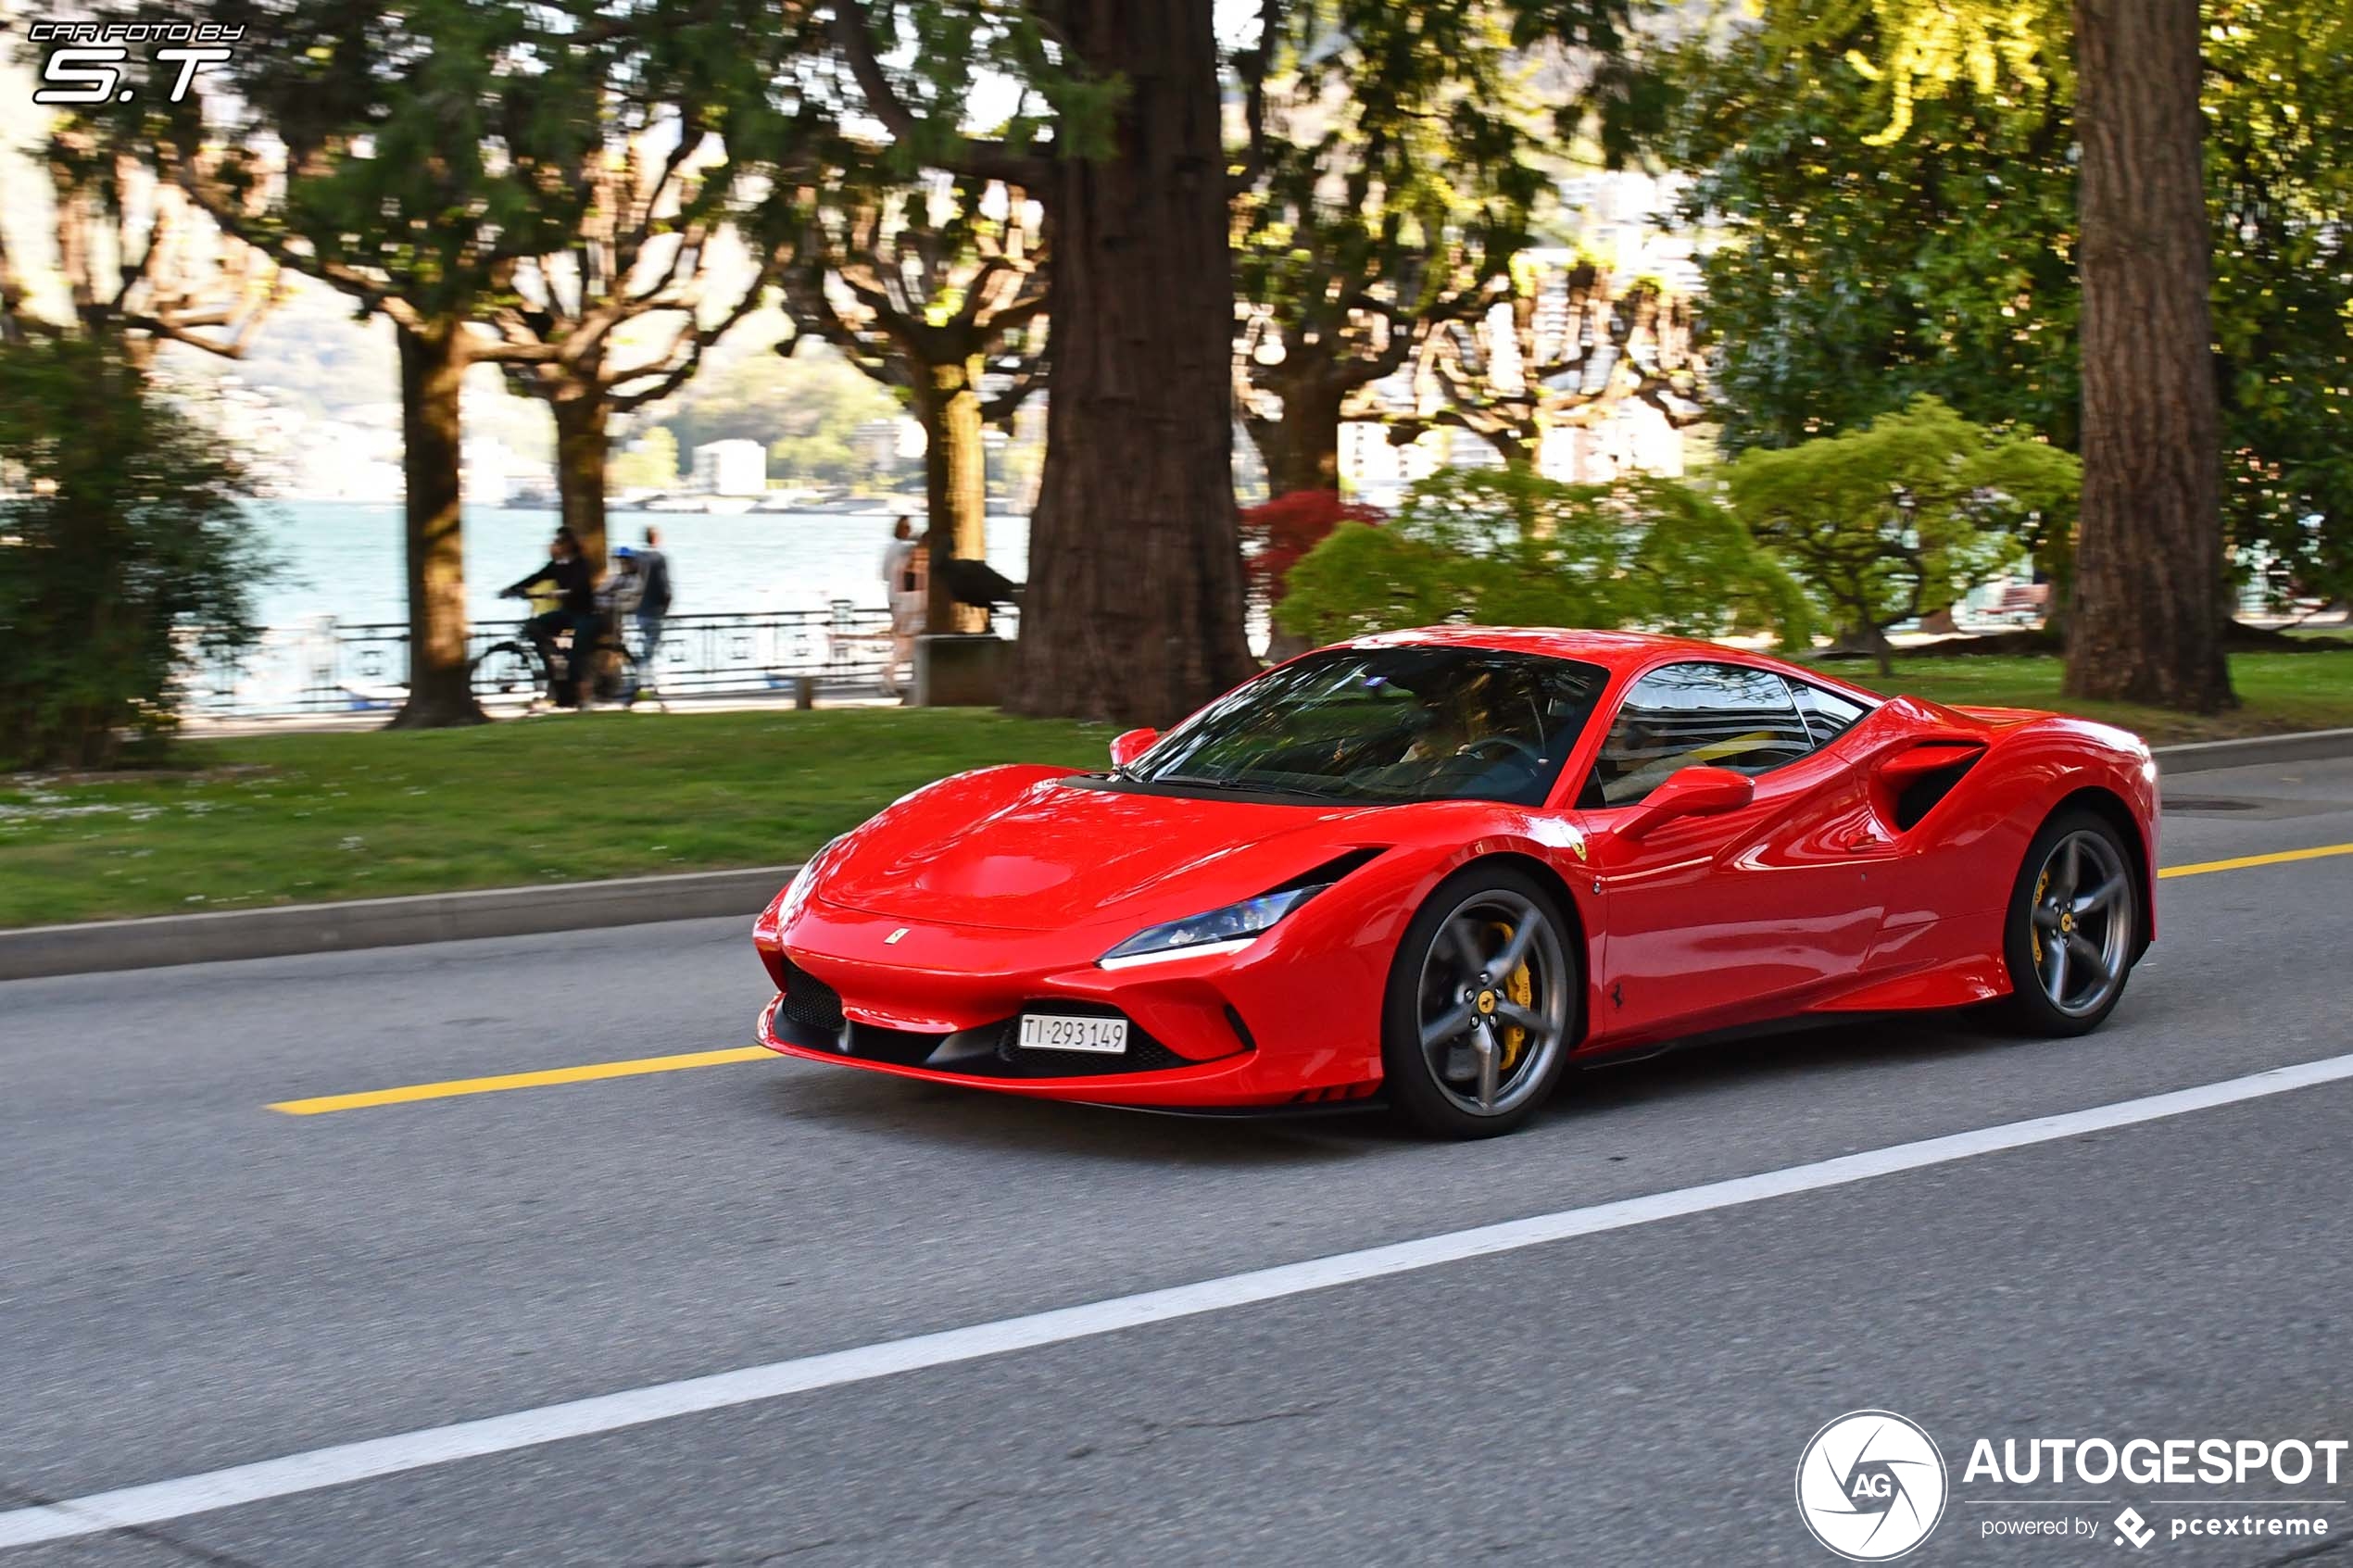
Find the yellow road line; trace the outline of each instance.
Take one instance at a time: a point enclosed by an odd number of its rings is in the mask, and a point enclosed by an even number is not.
[[[2340,844],[2227,859],[2164,868],[2157,873],[2160,879],[2171,878],[2353,854],[2353,843]]]
[[[757,1046],[420,1085],[273,1103],[268,1109],[292,1115],[314,1115],[394,1104],[612,1078],[649,1074],[771,1058],[774,1053]],[[2353,854],[2353,842],[2168,867],[2158,872],[2160,878],[2171,878]]]
[[[414,1101],[653,1073],[772,1058],[774,1054],[761,1047],[748,1047],[500,1075],[455,1080],[371,1091],[276,1102],[267,1109],[293,1115],[312,1115]]]

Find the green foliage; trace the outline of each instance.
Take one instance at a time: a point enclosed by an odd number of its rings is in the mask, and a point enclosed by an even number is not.
[[[640,436],[631,448],[614,457],[609,464],[611,484],[625,489],[661,489],[674,485],[679,477],[678,457],[679,445],[676,437],[666,426],[656,426]]]
[[[2074,509],[2081,468],[2074,457],[2031,436],[1996,433],[1970,423],[1939,400],[1922,395],[1903,412],[1882,416],[1869,426],[1786,449],[1753,449],[1723,470],[1732,508],[1760,540],[1778,552],[1831,608],[1841,633],[1883,649],[1883,630],[1895,622],[1948,608],[1970,587],[2023,558],[2022,534],[2032,525],[2061,529]]]
[[[2016,84],[2033,92],[2070,79],[2068,0],[1767,0],[1766,10],[1782,34],[1808,43],[1840,44],[1853,32],[1868,31],[1876,47],[1844,46],[1844,63],[1878,87],[1880,126],[1867,139],[1871,145],[1894,144],[1912,130],[1919,108],[1967,91],[1987,99]]]
[[[181,684],[198,655],[225,655],[252,643],[251,591],[268,567],[240,500],[246,487],[217,440],[160,399],[114,351],[82,341],[39,338],[0,346],[0,640],[9,651],[0,665],[0,766],[102,766],[117,758],[126,733],[157,745],[173,732]]]
[[[1571,486],[1518,469],[1441,472],[1416,485],[1395,520],[1384,527],[1345,521],[1290,571],[1288,594],[1275,613],[1278,626],[1322,642],[1402,627],[1453,621],[1480,624],[1641,629],[1697,635],[1766,627],[1796,643],[1807,632],[1808,609],[1803,592],[1756,546],[1738,520],[1703,495],[1673,480],[1634,475],[1607,485]]]
[[[1881,91],[1827,44],[1790,53],[1752,32],[1718,50],[1693,45],[1681,57],[1688,96],[1671,156],[1697,172],[1683,204],[1687,221],[1711,224],[1726,242],[1701,257],[1708,323],[1718,352],[1713,382],[1728,449],[1784,445],[1854,427],[1930,393],[1979,421],[2024,423],[2072,447],[2078,398],[2070,126],[2063,106],[2018,83],[2007,102],[1982,101],[1964,86],[1914,107],[1910,134],[1891,147],[1868,144],[1887,111]]]
[[[771,447],[771,474],[823,483],[863,483],[878,476],[849,438],[860,424],[900,412],[898,401],[830,350],[817,345],[788,358],[756,348],[701,378],[682,401],[666,411],[663,421],[681,450],[690,453],[703,444],[724,439],[752,439]]]
[[[1658,127],[1664,100],[1629,43],[1640,0],[1452,0],[1402,6],[1383,0],[1303,0],[1266,9],[1264,34],[1235,63],[1244,81],[1252,137],[1239,155],[1251,182],[1236,198],[1236,286],[1243,315],[1237,364],[1243,415],[1277,491],[1334,483],[1327,465],[1342,411],[1365,401],[1364,388],[1397,371],[1437,324],[1474,320],[1531,282],[1516,266],[1568,146],[1590,136],[1613,164]],[[1574,62],[1538,67],[1529,45],[1547,35],[1569,46]]]
[[[1951,53],[1904,109],[1902,133],[1877,145],[1896,119],[1890,76],[1913,23],[1982,26],[1988,7],[1870,1],[1828,7],[1769,6],[1767,29],[1681,50],[1673,69],[1685,93],[1668,156],[1697,173],[1684,212],[1725,242],[1702,259],[1726,445],[1780,446],[1860,425],[1928,392],[1981,423],[2021,423],[2071,451],[2077,444],[2079,393],[2072,103],[2062,9],[2049,11],[2047,44],[2029,69],[2010,69],[2007,52]],[[2207,0],[2205,107],[2209,220],[2216,238],[2212,297],[2223,433],[2224,529],[2279,592],[2340,596],[2353,590],[2353,460],[2340,434],[2353,383],[2353,170],[2340,152],[2353,130],[2353,22],[2334,0]]]

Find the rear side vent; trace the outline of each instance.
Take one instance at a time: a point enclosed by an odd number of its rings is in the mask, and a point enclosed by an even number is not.
[[[1920,751],[1950,752],[1954,759],[1913,772],[1898,793],[1894,802],[1894,823],[1899,831],[1910,831],[1933,809],[1985,754],[1982,747],[1920,747]],[[1905,759],[1907,762],[1919,756],[1919,751]]]

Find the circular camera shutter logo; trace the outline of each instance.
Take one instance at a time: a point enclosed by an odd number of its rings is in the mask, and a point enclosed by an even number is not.
[[[1854,1562],[1881,1562],[1900,1557],[1926,1539],[1939,1522],[1947,1499],[1947,1475],[1939,1450],[1923,1429],[1900,1414],[1868,1409],[1843,1415],[1825,1425],[1806,1445],[1796,1473],[1796,1495],[1801,1516],[1813,1536],[1832,1553]]]

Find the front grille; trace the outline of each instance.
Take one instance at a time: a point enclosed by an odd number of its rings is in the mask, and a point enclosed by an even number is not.
[[[799,1028],[830,1036],[838,1035],[844,1024],[840,996],[832,987],[788,960],[785,960],[786,984],[781,1013]]]
[[[861,1022],[845,1023],[840,997],[832,987],[786,960],[786,984],[777,1015],[780,1031],[796,1044],[863,1060],[981,1078],[1028,1079],[1083,1077],[1162,1072],[1199,1064],[1167,1047],[1130,1021],[1127,1050],[1120,1055],[1072,1051],[1023,1049],[1018,1046],[1019,1014],[966,1031],[945,1034],[894,1029]],[[1082,1003],[1055,1001],[1035,1004],[1038,1009],[1118,1015],[1115,1010]]]

